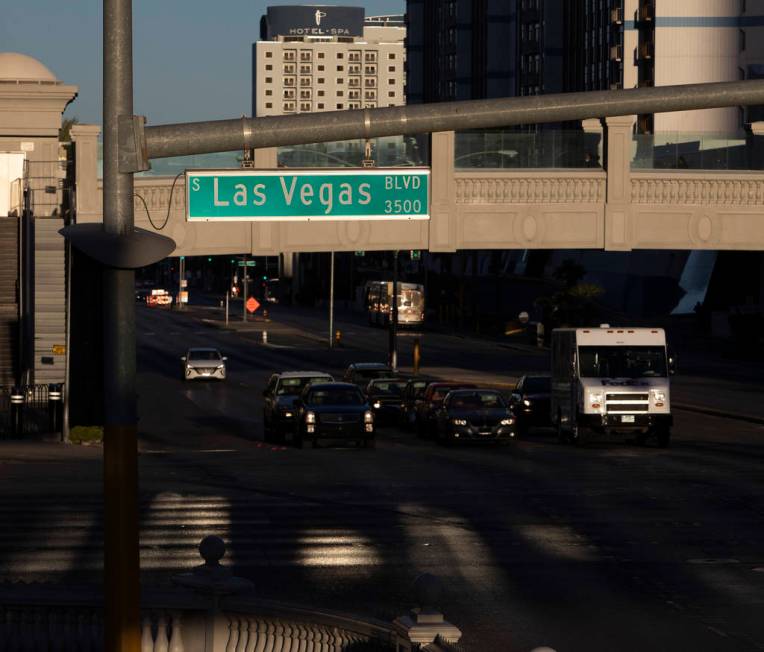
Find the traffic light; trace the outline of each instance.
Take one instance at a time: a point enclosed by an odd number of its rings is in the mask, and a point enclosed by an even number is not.
[[[212,262],[212,257],[208,257],[208,262]]]
[[[262,278],[263,281],[266,281],[267,279],[267,275],[263,275]]]
[[[412,261],[417,261],[421,259],[421,250],[410,250],[410,256]]]

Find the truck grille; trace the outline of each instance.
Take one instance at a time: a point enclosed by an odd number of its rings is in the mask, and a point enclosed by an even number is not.
[[[649,397],[648,393],[610,393],[606,395],[606,401],[648,401]]]

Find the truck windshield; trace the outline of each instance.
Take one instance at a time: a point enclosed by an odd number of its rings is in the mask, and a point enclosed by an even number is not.
[[[580,346],[579,351],[579,361],[580,373],[581,377],[606,378],[622,378],[667,377],[667,370],[665,348],[660,346]]]

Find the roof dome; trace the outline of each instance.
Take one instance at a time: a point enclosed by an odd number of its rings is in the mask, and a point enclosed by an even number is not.
[[[54,74],[43,64],[33,57],[19,53],[13,52],[0,52],[0,81],[20,81],[43,82],[54,82],[58,81]]]

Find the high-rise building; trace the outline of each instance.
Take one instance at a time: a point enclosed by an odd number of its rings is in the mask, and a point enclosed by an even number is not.
[[[455,100],[722,81],[764,77],[764,0],[528,0],[407,0],[407,96],[409,103]],[[680,132],[732,134],[741,129],[744,123],[764,118],[764,110],[729,108],[640,116],[637,130],[643,133]]]
[[[269,7],[261,22],[261,40],[252,45],[252,113],[258,117],[302,113],[405,105],[405,51],[404,47],[405,29],[403,16],[379,16],[366,18],[363,7],[317,6],[285,6]]]

